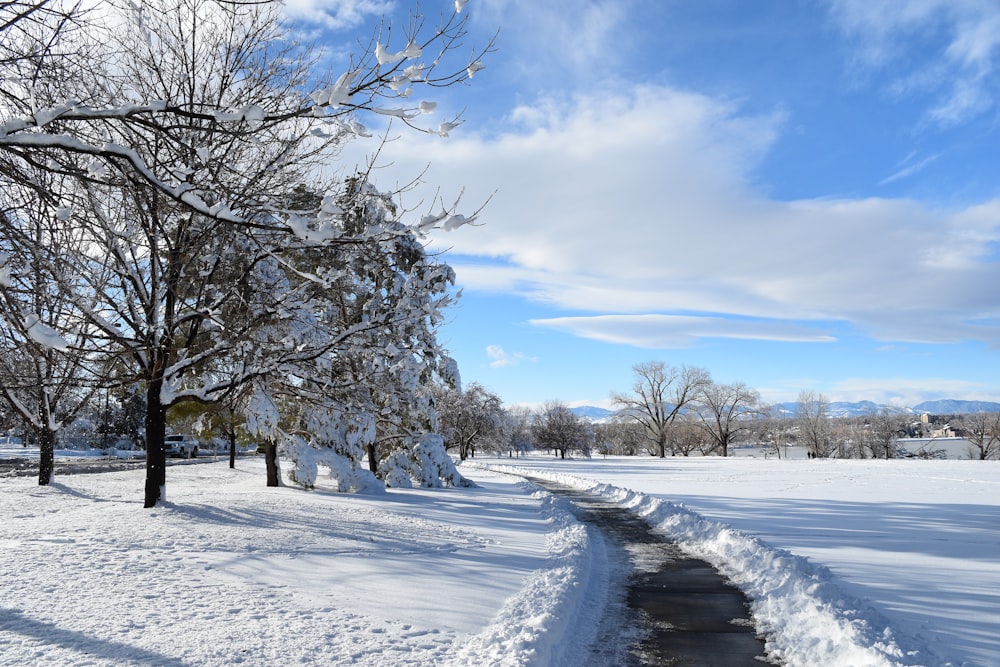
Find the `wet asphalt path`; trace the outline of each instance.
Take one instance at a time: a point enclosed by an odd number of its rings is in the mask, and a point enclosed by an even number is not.
[[[576,508],[578,519],[596,527],[629,554],[632,566],[626,580],[627,606],[633,613],[625,615],[623,622],[638,622],[643,628],[621,628],[621,634],[637,638],[626,659],[617,663],[630,666],[661,665],[680,667],[761,667],[770,663],[765,660],[764,642],[757,635],[745,596],[705,561],[686,556],[665,538],[654,533],[647,522],[628,510],[597,496],[539,478],[527,477],[533,482],[551,492],[570,500]],[[600,652],[601,646],[594,646],[595,654]]]

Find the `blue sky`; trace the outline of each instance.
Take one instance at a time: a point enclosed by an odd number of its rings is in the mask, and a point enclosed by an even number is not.
[[[805,389],[835,400],[869,400],[907,405],[941,397],[1000,401],[1000,4],[992,0],[546,0],[470,0],[465,7],[470,23],[463,51],[473,52],[499,30],[496,48],[469,84],[437,92],[441,119],[461,111],[466,122],[445,138],[398,130],[380,157],[379,184],[388,189],[422,173],[424,185],[403,202],[424,214],[437,194],[469,211],[488,201],[477,225],[433,238],[457,273],[463,297],[439,335],[459,364],[465,382],[481,382],[510,404],[558,401],[607,406],[610,392],[630,389],[633,364],[651,360],[705,367],[717,382],[745,382],[769,402],[793,400]],[[332,59],[369,35],[384,13],[402,26],[411,2],[296,0],[286,10],[322,40]],[[431,25],[453,3],[423,1],[420,6]],[[358,143],[349,155],[375,147]]]

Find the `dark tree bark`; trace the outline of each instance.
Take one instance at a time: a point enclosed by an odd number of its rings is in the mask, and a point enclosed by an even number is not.
[[[269,440],[266,444],[265,449],[266,477],[266,487],[276,487],[280,486],[280,473],[277,455],[277,448],[274,442]]]
[[[166,458],[164,445],[166,426],[166,410],[162,403],[161,398],[162,376],[150,381],[147,393],[147,410],[145,423],[146,429],[146,478],[144,508],[154,507],[162,498],[162,490],[165,486],[166,478]]]
[[[39,441],[39,470],[38,485],[43,486],[50,484],[52,480],[54,469],[54,435],[49,429],[43,429],[37,433]]]

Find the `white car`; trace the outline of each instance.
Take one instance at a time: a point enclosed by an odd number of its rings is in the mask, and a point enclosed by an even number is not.
[[[199,441],[195,437],[188,435],[167,435],[164,442],[165,448],[165,454],[168,456],[178,456],[182,458],[197,458],[199,451]]]

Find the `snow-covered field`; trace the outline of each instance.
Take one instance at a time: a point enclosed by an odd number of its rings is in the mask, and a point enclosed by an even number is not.
[[[482,460],[461,469],[480,486],[476,489],[398,490],[367,497],[266,487],[260,458],[239,459],[236,471],[221,461],[169,467],[166,505],[142,510],[143,470],[64,476],[45,489],[30,477],[0,478],[0,665],[48,664],[69,665],[565,665],[580,665],[604,595],[602,570],[609,568],[598,539],[571,518],[565,504],[514,478],[480,467],[516,465],[560,477],[629,503],[725,569],[755,600],[755,611],[773,635],[768,649],[792,665],[996,665],[1000,656],[1000,464],[965,461],[765,461],[757,459],[604,459],[565,461],[535,458]]]
[[[498,459],[491,463],[545,471],[551,476],[626,502],[686,544],[690,550],[718,565],[754,599],[754,611],[777,635],[774,649],[796,665],[1000,665],[1000,462],[958,461],[767,460],[748,458],[617,458],[563,461],[533,457],[526,459]]]

